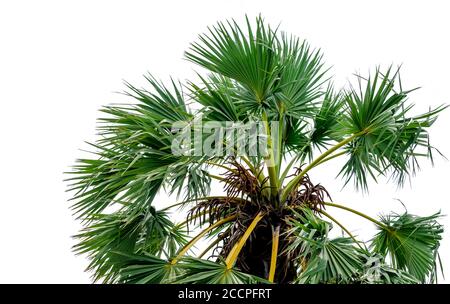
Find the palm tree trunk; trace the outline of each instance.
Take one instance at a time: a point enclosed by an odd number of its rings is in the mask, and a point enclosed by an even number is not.
[[[272,226],[269,220],[258,226],[242,250],[240,256],[236,262],[236,266],[243,271],[264,278],[268,278],[269,276],[272,247]],[[290,283],[295,279],[297,266],[295,265],[295,261],[293,261],[285,254],[282,253],[288,244],[287,240],[283,234],[286,230],[286,225],[280,225],[280,231],[279,246],[276,271],[274,279],[274,283]]]

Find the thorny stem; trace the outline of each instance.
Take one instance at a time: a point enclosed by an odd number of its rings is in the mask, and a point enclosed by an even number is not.
[[[388,231],[392,230],[389,227],[377,220],[365,214],[348,207],[341,205],[333,203],[327,202],[322,202],[323,205],[339,208],[345,210],[346,210],[362,217],[372,222],[378,226]]]
[[[308,165],[302,172],[290,181],[286,186],[282,194],[281,198],[281,202],[285,201],[290,193],[297,185],[301,180],[304,175],[311,169],[313,168],[330,155],[338,149],[354,140],[354,139],[367,133],[368,132],[366,129],[354,134],[346,139],[343,140],[322,154]]]
[[[204,230],[202,231],[196,236],[192,239],[182,248],[174,259],[172,259],[171,263],[172,265],[176,264],[179,259],[199,240],[206,234],[217,227],[222,225],[235,219],[237,215],[233,215],[218,221]]]
[[[217,175],[211,174],[212,173],[207,173],[209,177],[210,176],[212,178],[223,182],[227,180],[226,179]]]
[[[280,226],[277,226],[273,232],[272,241],[271,261],[269,273],[268,280],[273,283],[276,269],[276,265],[278,253],[279,236],[280,232]]]
[[[336,219],[326,212],[322,210],[318,209],[317,211],[327,217],[338,225],[342,230],[346,232],[359,247],[363,250],[365,249],[360,245],[360,242],[356,240],[356,238],[352,235],[348,229],[339,222]]]
[[[317,166],[330,160],[343,155],[346,154],[346,151],[342,151],[342,152],[337,153],[330,156],[324,159],[315,165]]]
[[[277,176],[279,176],[281,168],[281,163],[282,155],[281,155],[283,143],[283,138],[284,118],[284,111],[285,111],[283,102],[282,104],[281,102],[280,104],[279,123],[278,128],[277,155],[276,154],[277,172]]]
[[[245,244],[247,240],[257,225],[260,220],[264,217],[264,213],[263,212],[259,212],[255,217],[241,238],[233,247],[227,257],[225,261],[227,269],[231,269],[234,265],[238,257],[240,252]]]
[[[272,198],[277,198],[278,194],[278,183],[277,172],[274,154],[273,149],[273,145],[269,127],[267,113],[263,110],[262,116],[266,131],[267,140],[268,146],[269,155],[266,159],[265,158],[268,171],[270,183],[271,194]],[[276,199],[274,204],[278,205],[278,200]]]

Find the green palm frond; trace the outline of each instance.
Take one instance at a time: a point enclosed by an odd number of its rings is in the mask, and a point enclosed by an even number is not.
[[[75,176],[68,180],[72,182],[70,190],[77,192],[72,199],[77,201],[72,207],[80,217],[84,217],[101,212],[110,205],[126,202],[131,203],[134,209],[141,210],[140,206],[150,204],[163,184],[171,185],[171,191],[180,191],[186,183],[191,185],[187,192],[187,196],[194,196],[208,194],[210,179],[204,176],[201,165],[205,159],[200,157],[177,156],[172,154],[171,147],[175,135],[171,132],[172,121],[181,119],[185,121],[191,120],[191,115],[187,112],[182,100],[182,94],[176,88],[173,94],[166,88],[160,85],[152,78],[147,78],[153,87],[154,93],[149,93],[145,90],[139,90],[133,87],[134,96],[139,102],[134,106],[129,107],[113,106],[105,107],[102,111],[110,116],[102,119],[99,128],[101,137],[96,144],[91,144],[97,150],[93,153],[99,158],[95,159],[80,159],[69,174]],[[175,175],[169,168],[178,168]]]
[[[200,86],[190,82],[191,93],[196,101],[204,107],[204,113],[205,112],[204,118],[212,121],[241,121],[245,120],[245,114],[238,104],[239,100],[235,90],[235,86],[232,80],[223,76],[214,74],[210,74],[208,78],[204,78],[199,76],[202,82]]]
[[[344,134],[354,134],[362,131],[365,135],[348,144],[347,149],[350,158],[340,172],[346,179],[346,183],[354,177],[356,187],[367,189],[368,175],[374,179],[379,175],[386,175],[390,172],[397,182],[402,185],[406,176],[413,174],[417,164],[417,157],[422,156],[431,157],[432,148],[429,143],[427,128],[431,126],[435,120],[437,114],[446,107],[439,107],[424,114],[409,117],[408,115],[414,105],[407,103],[407,96],[414,90],[406,91],[396,89],[396,83],[400,82],[398,69],[393,75],[390,67],[385,74],[378,70],[366,80],[359,76],[359,90],[352,88],[346,95],[347,110],[341,121],[342,127],[340,132]]]
[[[383,217],[381,220],[388,228],[379,231],[372,241],[372,246],[373,250],[385,257],[392,267],[404,270],[422,282],[423,282],[436,271],[436,253],[442,238],[443,228],[436,220],[440,217],[440,213],[425,217],[414,216],[406,213],[401,215],[393,214]]]
[[[210,192],[211,177],[209,175],[204,163],[208,158],[197,158],[187,157],[172,165],[169,172],[167,172],[166,179],[166,184],[169,189],[169,194],[177,193],[178,198],[184,190],[184,200],[188,200],[207,196]]]
[[[361,255],[357,247],[355,247],[352,239],[343,237],[339,238],[318,240],[305,239],[306,242],[311,242],[311,250],[304,252],[303,257],[306,258],[310,257],[307,263],[307,267],[300,274],[298,280],[299,283],[338,283],[342,281],[345,282],[360,272],[362,268]]]
[[[311,126],[307,122],[289,117],[286,120],[286,128],[284,136],[284,143],[285,151],[292,154],[297,155],[303,156],[303,160],[308,156],[310,160],[312,157],[313,149],[311,139]]]
[[[186,272],[180,268],[178,264],[172,264],[165,260],[145,253],[140,255],[134,254],[125,254],[121,253],[125,262],[124,267],[120,270],[119,282],[127,284],[149,284],[172,283],[181,276]]]
[[[284,144],[287,152],[292,152],[299,156],[303,160],[307,159],[311,160],[315,148],[324,149],[328,147],[331,143],[342,140],[342,134],[340,134],[341,127],[340,122],[343,116],[345,108],[345,104],[341,93],[335,93],[332,86],[330,84],[322,98],[321,104],[314,111],[311,118],[309,120],[304,117],[301,120],[293,117],[287,117],[284,138]]]
[[[258,18],[254,29],[247,18],[247,30],[241,29],[235,21],[225,23],[219,23],[206,34],[200,36],[201,43],[193,43],[190,50],[186,52],[186,58],[215,73],[235,80],[234,89],[234,94],[238,99],[239,108],[254,111],[263,106],[268,107],[299,119],[309,116],[316,110],[319,97],[323,94],[321,87],[326,80],[324,76],[327,70],[323,69],[322,56],[318,50],[312,51],[307,43],[292,36],[278,35],[276,31],[265,25],[262,18]],[[228,99],[224,104],[230,103]],[[219,100],[224,99],[222,95]]]
[[[341,93],[335,93],[333,87],[329,85],[318,112],[315,114],[313,122],[313,130],[310,136],[310,140],[317,148],[325,148],[333,141],[338,141],[343,138],[339,135],[340,125],[339,123],[342,119],[345,108],[345,104]]]
[[[246,284],[269,283],[267,280],[241,272],[233,268],[228,269],[225,263],[221,262],[214,262],[191,257],[185,257],[180,265],[180,267],[186,271],[182,278],[175,282],[179,284],[187,284],[191,283],[198,284]]]
[[[176,83],[172,78],[171,80],[172,88],[170,89],[151,75],[149,74],[144,76],[153,91],[147,91],[145,88],[139,89],[127,82],[126,85],[130,91],[126,91],[125,94],[141,102],[137,106],[143,114],[155,121],[167,123],[186,120],[192,117],[185,103],[185,97],[181,85]]]
[[[68,179],[72,182],[70,190],[77,192],[72,199],[77,202],[73,204],[73,208],[80,218],[88,219],[90,215],[100,213],[109,206],[116,203],[120,204],[123,200],[136,201],[137,205],[144,204],[149,201],[152,201],[163,182],[164,173],[163,169],[167,167],[171,162],[170,158],[165,158],[163,152],[140,148],[138,149],[130,147],[128,149],[122,146],[116,146],[92,145],[98,149],[95,153],[99,159],[80,159],[71,172],[75,177]]]
[[[275,99],[278,104],[277,112],[281,112],[296,119],[303,120],[307,117],[312,117],[319,106],[320,106],[319,99],[325,93],[321,86],[328,80],[324,78],[327,69],[323,69],[322,55],[319,50],[311,50],[309,45],[305,41],[301,41],[297,38],[292,36],[288,37],[285,33],[280,39],[279,45],[277,49],[277,54],[280,58],[279,79],[274,93],[276,97]]]
[[[138,255],[128,255],[123,255],[126,261],[126,265],[121,272],[119,282],[124,283],[144,284],[155,283],[197,284],[243,284],[268,283],[267,280],[241,272],[235,269],[228,269],[224,263],[218,263],[191,257],[185,257],[175,264],[170,263],[164,260],[148,254]]]
[[[250,107],[258,106],[255,100],[262,101],[271,95],[271,89],[277,79],[277,64],[275,51],[276,33],[269,27],[265,25],[262,18],[257,18],[256,27],[252,27],[249,20],[247,19],[247,30],[242,30],[235,21],[224,23],[219,23],[214,27],[210,28],[208,34],[199,35],[200,42],[192,43],[191,47],[185,54],[187,59],[211,71],[233,79],[240,83],[247,91],[250,95],[247,101]]]
[[[123,264],[122,256],[115,253],[117,251],[132,253],[135,249],[136,243],[139,236],[139,227],[141,224],[139,217],[130,222],[124,221],[122,217],[118,214],[111,214],[109,215],[98,215],[90,226],[84,228],[81,233],[75,236],[80,242],[73,247],[77,254],[86,254],[91,261],[87,269],[94,272],[93,277],[95,281],[101,279],[105,282],[115,282],[119,271]]]
[[[156,256],[172,257],[178,249],[187,243],[186,237],[182,227],[174,224],[169,219],[167,214],[162,211],[157,211],[151,206],[148,212],[137,215],[130,216],[121,212],[95,216],[89,226],[85,227],[81,233],[74,237],[79,241],[74,247],[76,254],[87,254],[91,261],[87,269],[93,271],[95,280],[103,278],[105,282],[116,281],[119,270],[123,267],[124,259],[118,252],[127,254],[131,254],[141,252],[146,252]]]
[[[384,262],[384,258],[378,254],[370,254],[365,257],[364,269],[361,274],[357,277],[352,279],[352,282],[362,284],[417,284],[421,282],[416,278],[407,272],[403,270],[394,268],[388,265]]]
[[[354,246],[354,241],[350,238],[341,237],[332,239],[329,238],[329,232],[332,228],[331,224],[322,220],[313,214],[311,210],[304,209],[300,212],[295,212],[296,218],[290,220],[291,228],[289,232],[295,238],[287,250],[298,259],[301,269],[298,278],[298,283],[336,283],[348,281],[363,269],[362,254],[360,250]]]
[[[185,228],[181,225],[174,224],[169,218],[166,212],[158,210],[158,211],[151,207],[150,211],[142,221],[142,225],[143,230],[138,241],[137,245],[139,249],[138,253],[143,251],[158,256],[158,257],[163,256],[167,258],[174,256],[181,247],[187,244],[187,238]]]

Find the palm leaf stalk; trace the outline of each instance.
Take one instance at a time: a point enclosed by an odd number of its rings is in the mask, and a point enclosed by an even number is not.
[[[443,227],[438,223],[440,213],[427,216],[388,213],[376,218],[332,201],[326,187],[311,182],[310,175],[333,159],[343,160],[343,168],[336,173],[343,177],[346,186],[351,180],[357,189],[367,191],[371,180],[387,177],[400,186],[418,170],[420,158],[433,160],[434,147],[430,145],[429,129],[446,106],[441,106],[421,114],[413,114],[415,105],[408,101],[413,90],[402,90],[398,68],[376,69],[366,77],[356,76],[356,84],[338,90],[334,88],[320,50],[312,49],[306,42],[271,27],[259,16],[254,23],[247,18],[243,27],[234,21],[220,22],[198,38],[185,53],[185,58],[202,69],[197,79],[182,83],[172,80],[167,85],[150,75],[145,76],[149,88],[138,88],[128,83],[126,93],[135,103],[109,106],[102,109],[105,117],[100,119],[99,138],[92,146],[92,156],[78,160],[68,174],[74,214],[85,226],[76,237],[75,253],[88,255],[94,281],[132,283],[423,283],[436,281]],[[344,210],[374,223],[377,232],[372,240],[360,240],[326,208]],[[258,125],[260,121],[262,128],[254,137],[236,127]],[[153,204],[162,198],[159,194],[166,194],[172,202],[157,211]],[[346,233],[345,237],[332,237],[333,222]],[[211,187],[223,186],[224,195],[212,195]],[[186,219],[176,223],[174,214],[184,214]],[[216,130],[236,131],[231,137]]]

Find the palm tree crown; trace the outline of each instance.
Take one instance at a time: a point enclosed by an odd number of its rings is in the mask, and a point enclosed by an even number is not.
[[[412,116],[413,106],[407,99],[412,90],[402,89],[398,68],[377,69],[367,77],[356,76],[357,85],[340,90],[334,89],[320,50],[312,49],[307,43],[270,27],[259,16],[254,23],[249,20],[241,27],[234,21],[219,23],[197,39],[185,53],[186,59],[207,71],[195,80],[182,84],[175,81],[165,85],[150,75],[145,76],[150,89],[138,88],[128,83],[126,94],[135,100],[133,104],[106,106],[99,127],[100,137],[93,145],[93,158],[79,159],[70,174],[70,190],[74,192],[72,209],[85,226],[76,238],[75,252],[88,255],[95,280],[129,283],[240,283],[263,282],[294,283],[416,283],[436,280],[437,252],[443,229],[438,222],[439,213],[424,218],[408,214],[389,214],[377,219],[332,201],[328,192],[322,185],[313,183],[309,174],[322,164],[337,157],[345,159],[345,164],[338,174],[365,192],[370,179],[387,176],[400,185],[417,170],[420,158],[432,159],[434,148],[430,145],[428,130],[445,106]],[[357,239],[325,209],[341,208],[373,222],[379,230],[372,240],[365,242]],[[214,135],[211,144],[211,132],[197,133],[198,129],[215,126],[229,131],[246,123],[260,126],[256,143],[263,142],[262,149],[252,149],[251,139],[240,145],[227,137]],[[179,200],[158,211],[153,204],[157,194],[163,191]],[[224,186],[225,196],[210,195],[212,179]],[[175,210],[186,211],[186,220],[176,223],[169,217]],[[334,224],[347,235],[336,239],[328,236]],[[208,246],[198,253],[194,248],[199,240],[208,240]],[[214,153],[195,152],[207,143]],[[182,147],[181,153],[174,153],[174,146]]]

